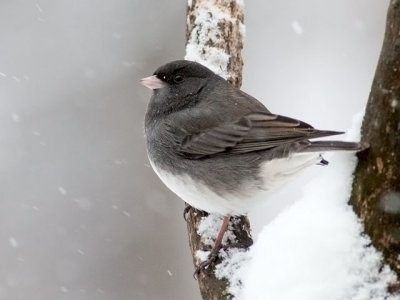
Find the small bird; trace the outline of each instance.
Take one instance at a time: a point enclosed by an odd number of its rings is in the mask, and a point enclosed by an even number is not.
[[[145,131],[148,155],[152,167],[164,184],[187,203],[196,208],[211,213],[221,214],[225,217],[209,260],[199,266],[198,271],[206,267],[216,256],[221,247],[221,242],[231,216],[245,215],[253,205],[266,200],[266,195],[280,187],[308,167],[315,164],[328,165],[327,161],[322,158],[321,152],[340,150],[356,151],[362,149],[362,144],[355,142],[333,141],[311,141],[311,139],[340,134],[344,132],[318,130],[303,121],[272,113],[258,100],[238,89],[203,65],[192,61],[178,60],[168,63],[158,68],[152,76],[142,79],[140,83],[153,90],[145,118]]]

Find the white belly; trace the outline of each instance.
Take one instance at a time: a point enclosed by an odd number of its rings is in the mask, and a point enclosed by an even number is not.
[[[294,176],[307,167],[316,163],[319,161],[319,155],[314,153],[298,154],[287,158],[264,162],[261,166],[259,175],[262,179],[262,183],[254,180],[243,182],[236,193],[222,192],[217,194],[200,181],[192,179],[189,175],[185,174],[177,176],[156,167],[150,159],[150,162],[154,170],[165,185],[187,203],[196,208],[211,213],[218,213],[224,215],[230,214],[233,215],[242,215],[247,213],[251,207],[261,201],[265,201],[269,193],[282,186]]]
[[[154,170],[161,180],[166,186],[183,200],[192,206],[201,210],[211,213],[218,213],[224,215],[232,213],[235,209],[232,205],[232,198],[236,197],[233,195],[226,195],[222,197],[214,192],[201,182],[193,180],[188,174],[177,176],[165,171],[159,169],[150,161],[151,164]]]

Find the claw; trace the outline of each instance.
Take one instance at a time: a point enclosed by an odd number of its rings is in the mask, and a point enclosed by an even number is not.
[[[321,159],[319,163],[317,163],[318,165],[325,166],[329,164],[330,163],[321,156],[323,155],[320,155],[320,159]]]
[[[193,275],[194,279],[197,280],[199,275],[202,271],[207,269],[211,264],[215,262],[218,257],[219,248],[217,251],[213,251],[215,250],[214,248],[206,260],[200,263],[196,269]]]
[[[192,206],[191,206],[187,204],[186,204],[184,209],[183,212],[183,217],[186,222],[188,221],[187,216],[186,216],[192,208]]]

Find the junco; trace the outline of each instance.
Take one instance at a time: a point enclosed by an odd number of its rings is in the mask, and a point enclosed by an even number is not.
[[[236,88],[201,64],[192,61],[176,60],[159,67],[152,76],[142,79],[140,83],[153,90],[145,118],[145,130],[149,160],[154,170],[167,187],[192,206],[198,209],[211,213],[218,213],[226,216],[211,255],[215,258],[221,246],[221,241],[228,224],[231,215],[244,215],[256,203],[267,199],[267,194],[280,186],[309,166],[316,164],[328,164],[321,156],[321,152],[337,150],[361,150],[361,143],[337,141],[309,141],[312,139],[339,134],[343,132],[319,130],[302,121],[271,113],[263,104],[253,97]],[[205,267],[209,261],[199,267]]]

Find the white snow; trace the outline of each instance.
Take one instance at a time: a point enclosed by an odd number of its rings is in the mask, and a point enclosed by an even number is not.
[[[67,194],[67,193],[64,187],[60,186],[58,188],[59,193],[64,196]]]
[[[292,24],[292,28],[297,35],[303,35],[304,32],[303,28],[297,20],[293,20],[291,26]]]
[[[394,108],[398,107],[399,103],[400,102],[396,99],[394,98],[392,99],[390,104],[392,108]]]
[[[20,116],[18,114],[14,113],[13,114],[12,112],[11,117],[14,122],[20,122]]]
[[[244,276],[244,271],[247,267],[247,262],[249,258],[248,253],[244,249],[238,248],[229,248],[226,250],[220,250],[219,257],[222,258],[222,262],[216,266],[215,274],[218,279],[227,278],[229,281],[228,292],[233,295],[239,295],[242,288],[242,280]],[[213,247],[223,221],[223,216],[216,214],[211,214],[201,220],[197,233],[202,237],[202,243],[207,246]],[[224,235],[222,243],[224,246],[228,243],[233,244],[237,241],[232,229],[232,222],[236,221],[233,219],[229,225],[227,230]],[[210,251],[197,250],[196,256],[199,263],[200,262],[205,261],[210,253]]]
[[[389,214],[398,214],[400,211],[400,193],[392,191],[385,194],[380,198],[380,203],[379,203],[382,210]]]
[[[237,5],[238,5],[242,7],[244,7],[244,0],[236,0]]]
[[[0,76],[4,77],[8,77],[6,76],[8,75],[2,72],[0,72]]]
[[[130,217],[131,217],[131,215],[128,211],[124,210],[123,213],[125,216]]]
[[[222,224],[223,220],[223,216],[216,214],[211,214],[203,218],[198,228],[197,232],[202,238],[202,243],[207,246],[213,246]],[[233,243],[237,241],[232,231],[232,226],[230,223],[227,230],[224,235],[222,242],[224,245],[228,242]]]
[[[229,285],[226,291],[235,296],[236,299],[240,299],[243,288],[243,279],[248,271],[248,267],[250,259],[249,252],[243,249],[237,248],[231,248],[226,250],[221,250],[219,255],[222,259],[222,262],[216,266],[215,273],[216,277],[219,279],[225,278],[229,280]]]
[[[9,238],[9,242],[11,246],[11,247],[16,248],[18,248],[18,244],[17,240],[13,237],[11,237]]]
[[[227,78],[228,76],[227,68],[229,60],[229,55],[222,49],[217,46],[210,46],[210,40],[213,45],[218,45],[222,40],[223,32],[217,24],[233,21],[228,12],[223,10],[219,7],[215,6],[212,2],[202,1],[196,10],[195,23],[197,26],[197,30],[192,31],[186,47],[186,54],[185,59],[198,62],[206,66],[222,77]],[[241,23],[240,28],[242,33],[244,33],[244,25]],[[237,1],[238,5],[242,5],[242,1]],[[188,5],[191,6],[192,2],[188,0]],[[226,9],[230,9],[227,6]]]
[[[39,4],[39,3],[36,2],[35,5],[37,9],[40,13],[43,13],[43,10]]]
[[[198,228],[197,232],[200,237],[201,235],[202,243],[206,246],[210,246],[210,250],[214,245],[215,240],[218,234],[222,224],[223,220],[223,216],[216,214],[209,214],[208,216],[203,218]],[[196,257],[199,262],[205,261],[210,253],[210,251],[202,250],[197,250]],[[225,245],[228,239],[232,242],[235,242],[235,238],[230,230],[231,227],[229,226],[224,236],[222,243]]]

